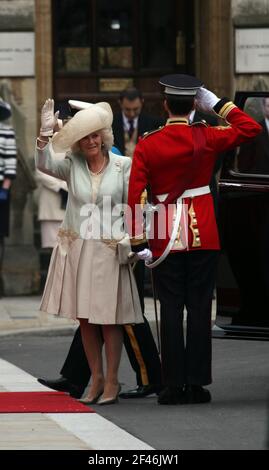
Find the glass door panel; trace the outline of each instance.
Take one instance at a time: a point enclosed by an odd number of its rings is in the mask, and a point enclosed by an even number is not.
[[[116,0],[112,2],[109,0],[102,0],[97,2],[97,36],[99,68],[99,70],[122,69],[130,69],[133,67],[132,26],[132,14],[133,2],[130,0]]]
[[[57,72],[86,72],[91,70],[91,48],[90,11],[89,2],[86,0],[80,0],[78,9],[78,4],[77,0],[63,0],[55,2],[55,33],[56,51],[55,66]]]
[[[167,0],[164,2],[161,0],[143,0],[141,3],[140,18],[140,47],[141,67],[145,69],[174,67],[176,62],[175,57],[175,29],[174,6],[174,0]]]

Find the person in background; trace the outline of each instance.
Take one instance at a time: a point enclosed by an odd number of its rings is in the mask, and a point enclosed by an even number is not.
[[[149,115],[143,111],[144,103],[144,99],[141,91],[134,87],[124,89],[120,94],[118,102],[120,107],[120,111],[115,113],[112,126],[114,137],[114,143],[121,153],[132,158],[136,144],[141,136],[146,133],[157,129],[164,124],[164,120],[160,118]],[[126,348],[128,352],[130,361],[137,372],[137,379],[138,387],[121,393],[122,398],[141,398],[153,392],[159,392],[161,380],[160,371],[160,363],[150,328],[145,317],[145,322],[143,325],[131,326],[128,335],[125,331],[126,344]],[[143,312],[145,311],[144,304],[145,279],[149,277],[145,271],[145,264],[141,259],[136,262],[135,274]],[[150,187],[148,186],[144,191],[143,197],[145,201],[150,201]],[[138,355],[133,352],[140,351]],[[159,374],[158,384],[156,381]],[[139,357],[142,357],[142,364]]]
[[[159,118],[148,115],[143,110],[144,100],[141,92],[135,88],[127,88],[120,93],[119,100],[120,112],[115,113],[112,126],[114,137],[114,145],[121,151],[122,155],[132,157],[138,138],[146,132],[154,130],[163,125],[163,120]]]
[[[262,127],[262,132],[254,139],[250,143],[246,143],[241,145],[239,153],[237,157],[238,165],[238,171],[240,172],[253,174],[268,175],[269,173],[269,97],[263,97],[262,100],[262,104],[263,118],[259,122]]]
[[[2,297],[4,293],[4,288],[2,276],[2,272],[3,264],[5,239],[9,234],[10,206],[10,189],[13,181],[16,176],[16,166],[17,152],[15,134],[13,127],[9,124],[8,120],[11,116],[11,106],[0,97],[0,297]]]
[[[68,195],[68,191],[66,182],[45,174],[38,170],[36,170],[36,181],[38,182],[40,189],[38,203],[38,220],[40,221],[41,233],[41,247],[52,249],[56,244],[58,231],[64,217]],[[60,156],[63,160],[64,155]],[[57,158],[55,153],[55,158]]]

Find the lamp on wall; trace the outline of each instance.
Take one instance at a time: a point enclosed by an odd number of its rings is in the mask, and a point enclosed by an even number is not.
[[[112,19],[110,23],[110,28],[113,30],[120,30],[121,27],[120,22],[118,19]]]

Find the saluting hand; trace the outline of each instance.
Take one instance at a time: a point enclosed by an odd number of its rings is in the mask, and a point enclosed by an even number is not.
[[[54,100],[52,99],[47,99],[44,104],[41,111],[41,124],[40,135],[43,136],[52,136],[54,131],[55,126],[58,124],[58,119],[59,111],[57,111],[54,115]]]
[[[196,106],[197,110],[198,110],[205,113],[212,113],[214,106],[221,100],[214,93],[210,91],[203,87],[200,87],[196,95],[196,100],[195,98]]]

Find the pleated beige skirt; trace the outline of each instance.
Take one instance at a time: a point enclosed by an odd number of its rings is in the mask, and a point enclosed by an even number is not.
[[[74,319],[83,318],[88,319],[89,323],[100,324],[126,324],[143,323],[143,319],[135,279],[130,265],[119,265],[118,259],[115,248],[111,247],[99,240],[87,240],[77,239],[68,244],[58,243],[53,251],[46,283],[41,303],[40,310],[49,313]]]

